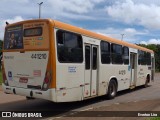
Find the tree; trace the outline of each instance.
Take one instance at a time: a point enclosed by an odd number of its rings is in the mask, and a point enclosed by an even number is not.
[[[150,49],[154,51],[155,59],[155,68],[157,72],[160,72],[160,45],[151,44],[147,45],[141,44],[137,44],[140,46]]]
[[[2,56],[2,52],[3,42],[4,41],[0,40],[0,68],[1,70],[1,65],[2,63],[1,64]]]

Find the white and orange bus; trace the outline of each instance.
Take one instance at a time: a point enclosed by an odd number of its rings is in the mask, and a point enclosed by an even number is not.
[[[99,96],[106,95],[110,98],[114,98],[117,92],[122,90],[134,88],[142,85],[147,86],[154,78],[154,53],[153,51],[124,41],[118,40],[92,32],[67,24],[55,20],[47,19],[40,19],[36,20],[28,20],[7,25],[5,31],[3,53],[3,82],[2,86],[5,93],[8,93],[25,96],[28,98],[39,98],[49,100],[55,102],[63,102],[80,101]]]

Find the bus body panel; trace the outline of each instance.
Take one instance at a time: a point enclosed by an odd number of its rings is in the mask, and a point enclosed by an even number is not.
[[[49,53],[48,51],[26,51],[25,53],[15,52],[5,52],[3,53],[3,57],[5,69],[6,76],[8,81],[8,84],[11,86],[25,88],[33,86],[42,88],[43,82],[45,77],[46,69],[48,61],[48,57]]]
[[[150,81],[151,79],[151,72],[150,68],[149,70],[150,66],[144,66],[140,65],[138,66],[137,77],[137,82],[136,86],[144,85],[146,81],[147,75],[150,75]]]
[[[83,99],[82,95],[83,97],[82,90],[83,92],[83,87],[76,87],[72,88],[69,88],[61,90],[56,90],[56,96],[57,102],[68,102],[75,101],[79,101],[83,100]],[[74,80],[76,80],[75,78]]]
[[[116,65],[108,64],[107,65],[101,64],[100,67],[100,75],[98,76],[100,76],[99,80],[100,78],[100,83],[103,83],[103,81],[107,82],[108,85],[109,83],[112,78],[116,78],[118,83],[118,89],[117,89],[118,91],[123,90],[129,88],[130,84],[129,86],[130,80],[130,72],[128,68],[128,65],[122,65],[124,66],[120,65]]]
[[[57,62],[57,66],[55,67],[57,67],[56,74],[57,77],[56,78],[57,82],[56,80],[56,88],[57,90],[62,89],[68,89],[78,87],[82,87],[79,85],[83,85],[84,81],[83,82],[84,78],[84,65],[82,64],[61,64]]]

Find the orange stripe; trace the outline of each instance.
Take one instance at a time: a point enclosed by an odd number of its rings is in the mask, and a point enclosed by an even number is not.
[[[52,79],[50,87],[52,88],[56,88],[56,60],[55,51],[56,53],[55,48],[55,41],[54,36],[55,38],[54,33],[54,31],[53,26],[51,22],[49,22],[49,32],[50,46],[50,55],[51,59],[50,57],[51,62],[50,63],[51,68],[52,72],[51,70],[52,74]]]
[[[49,51],[48,47],[47,49],[12,49],[6,50],[2,50],[2,52],[19,52],[32,51]]]
[[[138,46],[134,44],[131,44],[127,42],[119,40],[112,38],[102,35],[96,33],[80,28],[64,23],[54,20],[53,19],[52,24],[56,26],[55,27],[62,29],[67,30],[74,32],[90,37],[95,38],[100,40],[104,40],[109,42],[119,44],[125,46],[126,46],[137,49],[145,51],[152,53],[154,53],[153,51],[143,47]]]

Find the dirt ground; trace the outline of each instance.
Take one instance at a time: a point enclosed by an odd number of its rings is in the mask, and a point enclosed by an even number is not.
[[[128,120],[149,120],[150,118],[157,117],[160,119],[159,115],[160,117],[160,99],[156,99],[158,100],[149,100],[133,102],[124,103],[109,105],[111,106],[104,106],[106,105],[99,107],[95,108],[86,110],[84,111],[73,112],[67,113],[65,115],[52,118],[50,118],[50,120],[54,119],[65,120],[85,120],[83,119],[92,120]]]

